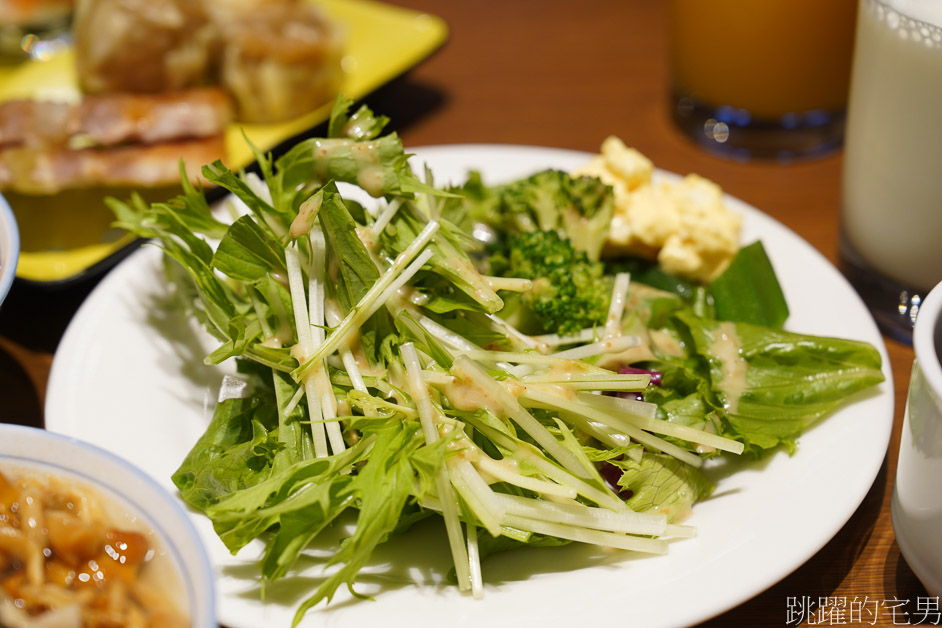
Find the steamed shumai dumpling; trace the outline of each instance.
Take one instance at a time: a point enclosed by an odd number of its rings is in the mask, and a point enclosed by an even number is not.
[[[232,100],[238,121],[257,123],[280,122],[310,112],[334,98],[340,90],[343,39],[336,25],[314,5],[298,0],[79,0],[75,17],[76,62],[80,86],[85,93],[173,91],[211,83],[223,87]]]
[[[218,29],[211,21],[202,3],[191,0],[78,0],[73,26],[77,72],[81,89],[87,93],[123,92],[146,93],[180,90],[209,83],[218,44]]]
[[[333,23],[314,6],[306,3],[268,2],[253,6],[245,6],[219,25],[222,30],[221,83],[233,99],[239,121],[263,123],[285,120],[310,112],[335,97],[340,87],[343,46],[339,32]]]

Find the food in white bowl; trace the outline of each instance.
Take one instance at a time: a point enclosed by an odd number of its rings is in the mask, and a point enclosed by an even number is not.
[[[131,464],[90,444],[35,428],[0,424],[0,626],[53,625],[66,627],[107,625],[168,627],[215,625],[214,584],[205,550],[179,502]]]

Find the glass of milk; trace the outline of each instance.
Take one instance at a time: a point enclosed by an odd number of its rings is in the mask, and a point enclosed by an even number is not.
[[[860,0],[845,140],[841,229],[841,266],[868,305],[885,334],[909,344],[913,325],[921,303],[930,289],[942,279],[942,3],[938,0]]]

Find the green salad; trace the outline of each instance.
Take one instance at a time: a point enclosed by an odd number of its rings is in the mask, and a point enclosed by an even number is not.
[[[345,516],[355,515],[356,526],[325,565],[336,567],[296,610],[296,624],[313,605],[329,601],[342,584],[354,591],[357,575],[377,547],[424,518],[439,517],[447,532],[457,588],[481,596],[487,555],[524,546],[578,542],[649,553],[666,553],[669,539],[695,533],[683,520],[715,488],[701,468],[716,456],[759,456],[778,448],[792,449],[801,430],[883,379],[880,352],[862,342],[795,334],[782,329],[788,309],[761,242],[748,244],[709,286],[675,277],[644,260],[600,258],[614,206],[612,189],[595,178],[548,170],[517,181],[491,185],[473,171],[461,187],[436,186],[433,172],[414,173],[398,136],[382,133],[387,120],[342,98],[335,105],[326,137],[301,141],[277,159],[258,153],[259,175],[232,172],[219,162],[204,167],[203,176],[239,199],[243,212],[217,219],[201,190],[185,183],[183,194],[165,203],[110,200],[119,225],[162,246],[176,299],[219,341],[206,364],[235,360],[244,386],[218,403],[211,423],[172,477],[184,500],[207,515],[224,544],[234,553],[257,538],[266,543],[259,576],[267,583],[289,574],[310,542]]]

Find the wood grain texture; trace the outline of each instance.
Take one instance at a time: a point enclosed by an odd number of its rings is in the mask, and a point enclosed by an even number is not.
[[[449,41],[433,56],[365,100],[377,112],[389,116],[407,146],[461,143],[503,143],[540,145],[594,151],[608,134],[616,134],[654,160],[656,166],[679,173],[695,172],[718,182],[727,192],[759,208],[794,230],[834,263],[837,258],[840,197],[841,153],[798,164],[736,163],[706,154],[672,127],[668,111],[665,27],[665,3],[652,0],[590,0],[576,3],[553,0],[478,1],[440,0],[395,0],[396,4],[444,17],[450,28]],[[916,600],[928,595],[902,559],[894,539],[889,511],[902,418],[913,355],[912,348],[887,340],[896,393],[895,427],[884,465],[865,501],[831,542],[801,568],[755,598],[706,624],[710,626],[758,626],[785,625],[790,601],[831,597],[833,602],[876,601],[881,605],[872,625],[893,624],[885,601],[910,600],[908,610],[916,611]],[[0,403],[5,420],[40,424],[45,383],[54,349],[69,319],[96,282],[94,278],[59,290],[16,284],[0,312]],[[832,615],[832,625],[851,625],[849,612]],[[872,624],[867,615],[859,623]]]

